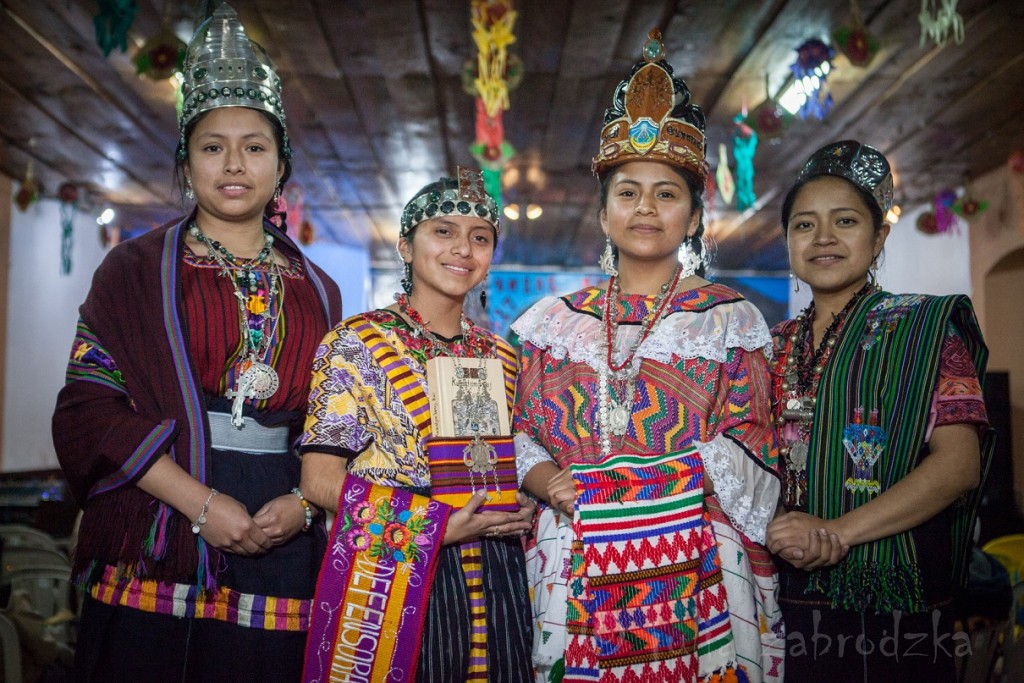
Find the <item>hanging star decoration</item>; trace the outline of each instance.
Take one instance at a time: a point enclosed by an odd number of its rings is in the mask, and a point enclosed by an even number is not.
[[[516,40],[514,28],[517,17],[512,0],[472,0],[471,7],[472,36],[478,52],[475,65],[470,61],[463,70],[463,86],[476,99],[475,140],[469,149],[481,167],[485,190],[501,204],[501,172],[507,162],[515,153],[513,146],[504,139],[502,114],[510,108],[509,92],[517,86],[522,77],[522,63],[517,56],[509,53],[508,49]]]
[[[813,118],[823,120],[831,110],[833,99],[827,83],[827,78],[833,66],[834,50],[819,39],[811,39],[806,41],[797,48],[797,61],[790,66],[794,76],[800,83],[805,100],[799,111],[801,119]]]
[[[879,43],[869,32],[863,21],[860,10],[858,0],[851,0],[851,12],[848,18],[838,27],[832,33],[833,42],[840,52],[845,55],[853,66],[862,67],[867,67],[873,59],[879,48]]]

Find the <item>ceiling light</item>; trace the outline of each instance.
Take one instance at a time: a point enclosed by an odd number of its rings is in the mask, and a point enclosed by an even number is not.
[[[518,220],[520,216],[520,210],[518,204],[512,203],[504,207],[503,212],[506,218],[513,221]]]
[[[99,225],[107,225],[111,223],[114,219],[116,215],[115,211],[111,208],[107,207],[96,220]]]
[[[534,220],[540,217],[543,213],[543,209],[540,205],[531,203],[527,206],[526,211],[526,217],[531,220]]]

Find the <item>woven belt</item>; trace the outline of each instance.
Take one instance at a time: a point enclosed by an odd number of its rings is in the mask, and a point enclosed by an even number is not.
[[[289,429],[287,425],[275,427],[266,427],[259,424],[251,417],[245,417],[243,426],[239,428],[232,425],[230,413],[208,412],[211,447],[215,449],[261,454],[276,454],[289,452]]]

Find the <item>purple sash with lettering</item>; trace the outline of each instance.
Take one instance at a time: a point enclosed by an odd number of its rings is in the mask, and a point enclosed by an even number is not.
[[[304,683],[408,681],[414,679],[427,603],[440,548],[451,507],[401,489],[381,486],[348,474],[341,494],[326,556],[321,568],[313,604],[303,672]]]

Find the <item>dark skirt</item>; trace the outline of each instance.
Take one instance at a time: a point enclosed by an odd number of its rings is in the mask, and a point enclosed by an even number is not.
[[[77,681],[151,681],[155,682],[232,681],[265,681],[269,683],[300,681],[306,633],[262,630],[208,619],[192,619],[144,612],[131,608],[105,605],[87,597],[80,617],[75,664]],[[268,596],[312,599],[327,537],[320,523],[308,533],[300,533],[288,542],[260,556],[244,557],[222,552],[218,584],[246,593]],[[301,462],[294,454],[256,454],[213,450],[210,486],[242,502],[252,516],[272,498],[288,494],[299,482]]]
[[[525,683],[533,680],[531,659],[532,627],[523,549],[519,538],[512,537],[505,539],[488,539],[481,541],[484,590],[486,605],[488,679],[492,683],[506,682]],[[416,678],[419,683],[455,683],[464,681],[469,662],[470,636],[470,610],[469,599],[458,546],[442,547],[434,581],[430,593]]]

